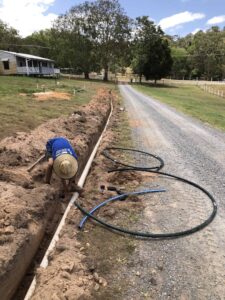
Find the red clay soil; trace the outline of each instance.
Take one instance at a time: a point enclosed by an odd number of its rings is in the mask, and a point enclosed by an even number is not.
[[[47,224],[52,222],[56,213],[60,214],[67,199],[62,200],[62,188],[59,179],[54,175],[51,185],[44,184],[45,163],[38,166],[29,174],[26,169],[44,152],[46,141],[50,138],[58,136],[63,136],[69,139],[79,155],[79,176],[104,125],[110,110],[110,97],[109,92],[105,90],[101,90],[88,105],[73,113],[69,116],[52,120],[38,127],[30,133],[26,133],[20,132],[11,137],[5,139],[0,142],[0,164],[1,168],[0,177],[0,199],[1,203],[0,222],[0,298],[3,300],[12,298],[29,266],[45,233]],[[67,250],[67,245],[72,246],[73,251],[68,252],[67,259],[60,264],[60,268],[64,271],[59,275],[63,278],[56,283],[60,290],[66,289],[65,280],[70,280],[71,273],[76,274],[76,296],[85,294],[86,289],[84,273],[84,268],[81,263],[82,255],[79,250],[79,243],[74,239],[65,235],[57,246],[57,250],[59,254],[57,259],[60,260],[60,254]],[[61,299],[51,290],[51,297],[34,297],[34,299]],[[68,297],[62,299],[79,299],[74,297],[74,291],[70,289],[68,292]],[[57,276],[59,270],[53,269],[51,277]],[[48,289],[48,284],[46,283],[44,288]],[[78,274],[81,279],[77,278]]]

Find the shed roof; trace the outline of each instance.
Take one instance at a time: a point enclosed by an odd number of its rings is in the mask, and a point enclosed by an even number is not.
[[[53,60],[41,57],[28,54],[13,52],[2,50],[0,50],[0,52],[3,52],[11,54],[16,56],[19,57],[25,58],[38,60],[43,61],[48,61],[53,62]]]

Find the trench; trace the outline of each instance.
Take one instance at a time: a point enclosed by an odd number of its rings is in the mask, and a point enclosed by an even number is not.
[[[24,299],[35,277],[36,270],[40,265],[52,240],[69,202],[69,198],[62,201],[61,195],[55,195],[54,202],[49,206],[44,219],[40,224],[34,226],[29,242],[25,244],[17,255],[16,260],[13,267],[7,276],[1,284],[1,299],[6,300],[10,299],[19,300]],[[93,150],[96,145],[96,143],[101,137],[107,125],[107,119],[109,122],[110,109],[109,109],[101,124],[92,136],[88,145],[88,149],[84,155],[79,160],[79,166],[80,166],[77,176],[79,180],[80,176],[87,162],[93,154]]]
[[[35,275],[36,268],[39,266],[43,258],[52,238],[59,223],[64,210],[64,208],[62,204],[59,203],[60,199],[56,199],[57,203],[57,205],[56,205],[49,210],[49,215],[47,219],[46,225],[37,232],[35,239],[40,241],[40,243],[35,255],[30,264],[30,265],[19,286],[13,297],[13,299],[18,300],[23,300],[25,297],[27,291]]]

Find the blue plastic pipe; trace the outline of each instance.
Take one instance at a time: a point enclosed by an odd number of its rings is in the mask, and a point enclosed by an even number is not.
[[[125,197],[132,195],[142,195],[150,193],[155,193],[166,192],[166,190],[164,189],[149,189],[147,190],[139,191],[127,193],[110,198],[99,204],[90,211],[89,213],[92,214],[97,210],[104,206],[110,202],[117,201],[123,199]],[[81,229],[82,229],[87,220],[88,220],[89,216],[85,216],[81,221],[79,224],[78,228]]]

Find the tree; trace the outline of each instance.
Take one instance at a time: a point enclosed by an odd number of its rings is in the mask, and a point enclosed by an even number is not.
[[[188,50],[192,57],[191,62],[192,69],[198,70],[199,75],[208,80],[214,79],[215,80],[222,79],[223,75],[223,70],[225,50],[225,45],[223,35],[217,26],[215,26],[205,32],[201,31],[194,35],[192,43]]]
[[[132,65],[135,73],[139,74],[140,82],[143,74],[147,80],[154,79],[155,83],[164,76],[168,75],[171,69],[172,63],[171,53],[168,42],[163,32],[160,27],[156,26],[153,22],[149,20],[147,16],[142,17],[137,17],[136,22],[134,29],[133,56]]]
[[[90,71],[99,71],[99,66],[96,59],[96,55],[94,51],[94,47],[93,43],[83,31],[79,23],[79,18],[74,19],[74,16],[68,15],[63,15],[57,19],[52,30],[52,46],[53,56],[56,60],[61,66],[66,67],[73,69],[77,73],[84,73],[86,79],[88,79]]]
[[[120,5],[118,0],[98,0],[94,2],[86,2],[72,8],[64,17],[67,28],[75,28],[79,33],[87,38],[93,45],[93,50],[100,65],[104,70],[104,80],[108,81],[108,73],[110,66],[122,60],[122,57],[126,57],[130,35],[130,20],[126,15]]]
[[[189,34],[184,37],[180,38],[178,37],[175,43],[176,44],[172,46],[174,46],[186,49],[186,50],[192,45],[193,39],[193,34]]]
[[[176,65],[178,57],[174,52],[174,48],[183,48],[187,52],[186,69],[187,73],[185,76],[190,78],[200,78],[208,80],[220,80],[224,78],[225,74],[225,31],[220,29],[218,26],[214,26],[205,32],[200,30],[195,34],[189,34],[185,37],[177,39],[172,45],[172,50],[173,58],[175,62],[173,69],[173,76],[174,74],[174,68]],[[178,73],[174,76],[180,76]]]
[[[41,30],[37,32],[35,32],[23,39],[23,45],[20,50],[21,52],[30,53],[30,54],[39,56],[44,57],[51,57],[51,37],[52,39],[51,29],[47,29],[45,30]]]
[[[173,47],[171,49],[171,54],[173,61],[173,63],[171,73],[172,77],[176,79],[186,79],[184,78],[189,76],[189,74],[190,70],[188,62],[188,53],[186,49],[185,48]]]
[[[9,26],[0,20],[0,48],[4,50],[13,51],[15,50],[17,42],[18,43],[19,43],[21,38],[20,37],[17,30]]]

